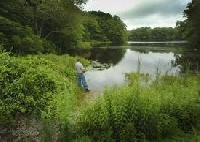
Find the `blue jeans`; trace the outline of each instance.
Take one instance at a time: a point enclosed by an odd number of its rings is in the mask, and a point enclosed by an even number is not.
[[[77,73],[77,76],[78,86],[85,89],[85,90],[88,89],[88,85],[85,79],[85,77],[83,73]]]

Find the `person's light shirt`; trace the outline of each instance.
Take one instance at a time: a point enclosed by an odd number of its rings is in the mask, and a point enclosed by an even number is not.
[[[77,62],[75,64],[75,68],[77,73],[83,73],[84,69],[85,70],[82,64],[83,63]]]

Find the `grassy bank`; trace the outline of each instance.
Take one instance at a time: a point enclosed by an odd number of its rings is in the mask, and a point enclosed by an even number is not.
[[[76,58],[65,55],[60,56],[52,54],[44,55],[33,55],[22,57],[15,57],[11,56],[7,53],[0,53],[0,69],[0,85],[1,89],[0,94],[0,141],[85,141],[166,141],[180,140],[184,137],[188,140],[199,140],[200,104],[199,88],[200,84],[200,75],[195,75],[168,76],[159,77],[153,83],[149,84],[148,77],[135,73],[128,75],[130,85],[126,86],[107,88],[95,101],[83,104],[84,94],[76,85],[76,75],[74,69],[74,64]],[[86,67],[90,63],[83,59],[81,59]]]

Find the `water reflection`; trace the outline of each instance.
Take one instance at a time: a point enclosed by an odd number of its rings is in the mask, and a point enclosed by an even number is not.
[[[180,68],[182,73],[184,73],[188,71],[193,72],[199,72],[200,70],[200,51],[186,51],[181,54],[175,54],[175,58],[176,58],[175,62],[173,62],[173,66],[181,65]]]
[[[125,48],[118,48],[114,47],[116,48],[96,48],[88,49],[70,50],[69,49],[67,53],[71,55],[72,56],[81,56],[89,60],[92,60],[97,61],[101,63],[104,63],[116,65],[116,64],[121,61],[120,60],[124,57],[126,50]]]
[[[91,60],[96,60],[102,63],[112,64],[115,65],[119,62],[120,62],[123,57],[124,57],[126,50],[127,49],[121,48],[93,48],[91,51],[92,54],[91,55],[88,59]]]
[[[159,47],[157,46],[165,47],[163,46],[167,47],[165,46],[170,47],[176,47],[180,46],[184,45],[183,46],[187,45],[187,41],[163,41],[159,42],[151,41],[147,42],[149,41],[142,42],[144,41],[129,41],[128,44],[130,46],[152,46]]]
[[[122,59],[115,60],[115,64],[109,68],[102,71],[96,71],[94,70],[86,72],[86,78],[91,89],[96,90],[100,90],[104,89],[104,87],[108,86],[119,85],[125,83],[125,76],[124,78],[125,73],[136,72],[139,70],[142,73],[148,73],[151,75],[155,75],[158,70],[160,74],[168,73],[171,74],[176,74],[180,71],[178,67],[172,67],[171,65],[171,61],[175,61],[174,53],[171,52],[167,53],[154,53],[150,51],[147,53],[142,53],[128,49],[126,49],[125,52],[124,56],[122,56],[124,54],[119,54],[121,55]],[[114,55],[109,55],[108,57],[113,57]],[[117,55],[115,55],[115,56],[119,56]]]

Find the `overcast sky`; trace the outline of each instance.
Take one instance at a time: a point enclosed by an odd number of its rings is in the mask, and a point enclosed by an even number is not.
[[[183,20],[183,12],[189,2],[193,1],[191,0],[88,0],[84,10],[89,11],[93,10],[97,11],[99,10],[106,13],[110,13],[110,14],[119,16],[124,22],[127,26],[128,31],[129,30],[140,27],[175,27],[176,21],[179,20]]]

